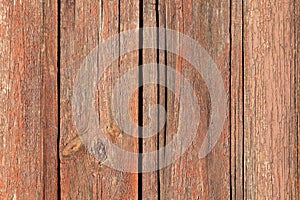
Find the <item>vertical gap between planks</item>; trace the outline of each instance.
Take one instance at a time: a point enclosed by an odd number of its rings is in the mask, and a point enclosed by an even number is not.
[[[57,118],[58,116],[57,123],[58,121],[57,128],[57,158],[58,162],[57,169],[57,181],[58,185],[57,194],[57,199],[61,200],[61,182],[60,165],[61,161],[60,160],[60,129],[61,125],[60,118],[60,79],[61,81],[60,74],[60,69],[61,57],[60,53],[61,48],[60,41],[61,31],[60,27],[61,23],[61,1],[59,0],[57,0],[57,34],[58,32],[57,39],[57,101],[58,109]]]
[[[159,0],[155,0],[156,26],[157,30],[156,39],[156,44],[157,48],[156,52],[157,56],[156,55],[157,69],[157,103],[159,106],[160,102],[160,84],[159,86],[160,80],[160,74],[159,65],[160,61],[159,52],[159,31],[158,29],[160,24],[159,19],[159,10],[158,3],[159,5]],[[157,169],[158,169],[156,173],[157,173],[157,188],[158,196],[157,194],[158,200],[162,199],[161,198],[160,193],[161,193],[160,188],[161,185],[160,180],[160,172],[159,168],[160,166],[159,147],[160,142],[159,138],[160,129],[159,131],[160,123],[160,117],[159,113],[161,112],[158,112],[157,118],[158,123],[157,128],[158,126],[157,135],[158,133],[157,142]]]
[[[143,28],[143,0],[140,0],[139,9],[139,29],[140,27],[139,34],[139,55],[138,63],[139,67],[138,76],[139,85],[138,94],[138,126],[139,124],[138,132],[139,140],[138,138],[139,154],[140,152],[138,159],[138,199],[142,199],[142,193],[143,189],[142,184],[143,184],[142,179],[142,169],[143,167],[142,162],[143,162],[141,154],[143,153],[143,137],[142,139],[143,134],[142,130],[143,122],[143,85],[142,87],[143,81],[143,72],[142,68],[143,60],[143,32],[141,28]]]
[[[166,87],[164,89],[164,98],[165,116],[165,124],[163,133],[164,135],[163,147],[165,147],[166,147],[167,141],[167,128],[168,122],[167,118],[168,114],[168,88],[167,90],[168,84],[167,68],[168,62],[167,39],[167,35],[166,31],[167,27],[167,14],[166,1],[164,1],[164,6],[165,12],[164,10],[165,15],[164,24],[164,50],[164,65],[166,66],[164,72],[164,78]],[[166,149],[164,148],[164,160],[166,157]],[[160,196],[163,200],[165,198],[164,196],[163,198],[161,193]],[[164,177],[164,175],[166,174],[162,173]],[[165,193],[162,194],[165,196]],[[164,161],[165,163],[165,160]]]
[[[233,39],[232,34],[232,7],[233,9],[232,2],[234,0],[230,0],[229,5],[229,27],[230,46],[229,49],[230,49],[229,58],[229,67],[230,65],[229,74],[229,83],[230,81],[229,88],[229,103],[230,107],[229,112],[229,125],[230,123],[229,130],[230,134],[229,140],[230,148],[229,159],[229,163],[230,183],[230,198],[231,200],[233,199],[232,194],[233,194],[232,181],[236,181],[234,180],[232,180],[232,136],[232,130],[231,126],[232,118],[231,120],[232,112],[232,107],[231,109],[232,103],[231,105],[232,99],[232,37]],[[235,178],[236,180],[236,177]]]
[[[164,35],[165,33],[164,38],[165,43],[164,46],[165,50],[164,51],[164,65],[167,66],[168,62],[167,39],[166,28],[167,30],[167,12],[166,5],[164,6],[165,10],[165,17],[164,30],[165,28]],[[168,106],[168,95],[167,86],[164,91],[164,95],[165,111],[166,112],[165,117],[167,118]],[[165,122],[164,137],[164,143],[163,147],[167,146],[166,145],[167,136],[166,138],[167,132],[167,122],[168,120],[166,118]],[[164,76],[165,80],[165,81],[166,86],[168,82],[167,69],[165,66]],[[165,157],[165,150],[164,152],[164,159]],[[165,2],[164,2],[165,4],[167,3]]]

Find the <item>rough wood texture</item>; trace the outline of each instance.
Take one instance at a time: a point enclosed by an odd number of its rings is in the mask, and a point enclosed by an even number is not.
[[[199,124],[197,139],[184,155],[173,164],[167,168],[163,170],[163,175],[160,176],[161,180],[161,199],[228,199],[230,196],[230,165],[229,158],[230,154],[229,131],[229,110],[227,115],[227,119],[224,125],[224,130],[218,142],[213,150],[205,158],[198,160],[198,154],[199,146],[207,129],[210,116],[210,103],[209,94],[205,83],[199,74],[195,71],[191,65],[181,58],[168,53],[167,60],[167,64],[173,67],[192,83],[201,108],[201,120]],[[229,33],[229,23],[230,19],[229,6],[229,1],[180,1],[182,0],[174,1],[166,0],[166,26],[167,28],[176,30],[190,36],[206,49],[216,64],[217,64],[225,82],[225,88],[229,94],[229,46],[230,42]],[[169,91],[167,95],[167,110],[166,143],[170,142],[174,136],[179,123],[178,118],[178,110],[180,105],[175,100],[180,96],[182,84],[179,80],[172,80],[178,85],[176,93],[173,95]]]
[[[41,1],[0,1],[0,35],[1,39],[0,46],[0,153],[0,199],[57,199],[58,190],[57,175],[58,164],[57,153],[57,57],[57,2]]]
[[[244,159],[243,155],[244,151],[244,137],[243,139],[244,133],[243,123],[244,113],[244,97],[243,78],[244,74],[243,67],[243,1],[237,0],[232,0],[231,3],[231,67],[230,72],[231,76],[230,80],[230,94],[231,96],[230,100],[231,104],[230,105],[231,125],[230,129],[231,135],[230,139],[231,143],[231,186],[231,195],[232,199],[243,199],[244,197],[243,191],[244,191]]]
[[[230,197],[229,155],[229,134],[228,121],[226,121],[224,131],[219,142],[213,151],[207,158],[199,160],[197,152],[197,145],[202,138],[199,137],[192,147],[178,160],[171,165],[157,173],[144,174],[142,178],[143,198],[148,199],[200,199],[205,198],[212,199],[219,198],[226,199]],[[229,80],[229,2],[221,3],[217,3],[194,1],[144,1],[144,26],[156,26],[169,28],[186,34],[195,39],[208,50],[210,54],[220,67],[228,90]],[[149,105],[158,103],[166,106],[167,112],[167,118],[166,131],[161,130],[159,138],[153,137],[150,139],[144,139],[143,152],[152,151],[156,150],[158,143],[160,148],[172,140],[177,131],[178,123],[178,113],[179,105],[178,98],[180,95],[181,84],[179,80],[172,80],[178,86],[175,95],[170,90],[165,94],[165,89],[160,87],[158,91],[157,86],[145,87],[143,91],[144,101],[144,112],[143,119],[147,124],[148,108]],[[170,53],[165,58],[165,52],[160,52],[146,50],[143,54],[143,62],[154,62],[158,59],[159,63],[171,66],[189,80],[193,85],[202,109],[202,117],[199,129],[199,133],[204,132],[207,128],[210,112],[209,103],[209,94],[200,74],[196,73],[192,66],[181,58]],[[164,70],[158,69],[159,77],[162,78],[165,74]],[[212,28],[215,34],[211,35]],[[216,9],[221,15],[216,14]],[[222,23],[222,27],[217,25]],[[195,21],[193,19],[202,19]],[[173,38],[177,40],[180,38]]]
[[[143,81],[147,78],[151,80],[153,84],[143,86],[143,125],[145,126],[149,124],[151,119],[158,122],[159,116],[152,119],[149,118],[149,111],[150,107],[160,103],[160,96],[158,96],[159,89],[158,82],[158,72],[149,74],[143,70]],[[142,187],[142,199],[158,199],[159,195],[159,179],[157,171],[149,173],[143,173],[140,187]],[[157,14],[157,4],[156,0],[143,0],[143,15],[141,16],[143,19],[143,27],[157,27],[158,23]],[[158,134],[157,136],[158,128],[158,123],[156,123],[155,131],[156,130],[155,135],[149,138],[144,138],[142,151],[144,153],[155,151],[158,149]],[[156,64],[158,60],[157,49],[144,49],[142,56],[142,63],[144,66],[148,64]],[[145,37],[149,38],[146,40],[151,40],[153,46],[157,44],[157,34],[151,35],[144,33],[142,38],[145,42]],[[144,131],[142,135],[152,134],[152,133]],[[157,166],[159,162],[157,158],[154,162],[155,162]]]
[[[111,0],[11,1],[3,0],[0,4],[0,191],[0,199],[207,199],[300,199],[299,169],[300,91],[300,2],[296,0],[269,1],[265,0],[230,0],[224,1],[208,0]],[[201,120],[198,130],[198,136],[186,153],[171,165],[158,171],[143,174],[119,172],[103,165],[88,153],[75,127],[72,111],[72,94],[76,74],[84,58],[99,44],[119,32],[143,27],[160,27],[176,30],[193,38],[207,51],[220,69],[229,99],[226,119],[223,132],[214,149],[203,159],[198,160],[198,150],[209,125],[211,111],[211,100],[207,85],[201,76],[188,61],[169,52],[153,49],[130,52],[116,60],[105,73],[97,87],[95,107],[99,116],[100,125],[112,143],[131,152],[151,152],[163,147],[174,139],[180,122],[179,115],[180,104],[178,100],[185,84],[177,77],[170,77],[163,68],[157,68],[158,77],[136,69],[136,78],[127,84],[138,86],[138,82],[150,77],[156,83],[161,79],[169,80],[176,85],[175,93],[156,84],[146,86],[133,92],[129,108],[133,122],[146,125],[150,122],[149,107],[158,103],[167,109],[167,122],[158,135],[140,140],[123,132],[113,117],[111,106],[113,89],[123,74],[139,64],[158,63],[168,65],[184,76],[193,85],[201,110]],[[122,120],[128,118],[120,107],[118,114]],[[139,163],[128,162],[129,166],[137,167],[144,162],[140,158]],[[159,158],[152,160],[160,166],[164,164]],[[127,45],[121,37],[118,45]],[[153,44],[158,42],[152,34]],[[138,135],[139,130],[133,130],[133,134]],[[145,35],[138,38],[145,41]],[[171,38],[177,42],[181,38]],[[103,55],[98,55],[99,63]],[[58,91],[58,77],[60,82]]]
[[[77,1],[71,1],[63,0],[61,8],[61,76],[61,140],[60,144],[61,156],[61,199],[137,199],[138,193],[138,174],[133,174],[120,172],[104,166],[89,154],[77,137],[77,134],[72,117],[71,103],[72,87],[75,76],[82,61],[96,45],[119,32],[137,28],[139,21],[139,3],[137,0],[123,1],[87,1],[83,0]],[[99,119],[107,124],[101,123],[101,127],[107,127],[107,130],[114,129],[115,126],[110,109],[112,89],[117,80],[129,67],[138,65],[138,51],[122,56],[117,62],[113,63],[104,76],[98,87],[99,109]],[[132,151],[138,152],[137,139],[128,136],[122,133],[107,135],[111,140],[122,148]],[[137,96],[132,97],[132,106],[133,114],[137,115]],[[74,152],[69,147],[75,148],[78,151]],[[101,62],[101,55],[99,55],[99,62]],[[136,163],[129,163],[132,165],[139,165]],[[119,44],[122,45],[122,37]],[[135,83],[138,85],[138,78]],[[70,151],[74,155],[69,155]],[[65,156],[66,151],[68,156]]]
[[[290,0],[272,2],[268,1],[245,1],[244,7],[245,17],[244,40],[245,46],[244,50],[245,62],[244,74],[245,82],[244,88],[245,92],[244,96],[245,118],[245,135],[244,139],[245,145],[244,159],[245,165],[245,188],[245,199],[297,199],[297,184],[298,180],[297,153],[297,139],[298,135],[297,130],[296,99],[295,92],[297,86],[295,80],[296,75],[295,62],[295,24],[293,15],[294,11],[294,1]]]
[[[300,176],[299,172],[300,156],[300,141],[299,137],[300,129],[300,3],[299,1],[295,1],[294,19],[295,37],[295,56],[296,56],[294,65],[295,67],[295,71],[296,75],[295,79],[296,87],[296,104],[297,124],[296,124],[298,128],[297,129],[296,137],[297,147],[295,150],[296,151],[298,160],[297,159],[296,174],[295,180],[296,182],[296,198],[300,199]]]

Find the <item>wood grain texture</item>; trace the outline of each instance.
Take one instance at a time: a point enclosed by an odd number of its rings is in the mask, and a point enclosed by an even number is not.
[[[230,195],[229,156],[230,149],[229,138],[229,117],[224,124],[224,130],[218,142],[212,151],[203,159],[197,160],[197,150],[205,132],[207,130],[210,117],[210,100],[206,85],[202,79],[200,74],[195,73],[186,61],[168,54],[167,61],[192,82],[200,104],[201,110],[201,120],[198,131],[199,138],[193,144],[192,148],[187,151],[170,169],[171,179],[165,181],[164,185],[166,193],[176,199],[228,199]],[[171,17],[166,22],[168,28],[174,29],[188,35],[197,41],[209,54],[217,65],[224,79],[225,87],[228,92],[229,84],[229,24],[229,1],[179,1],[174,4],[167,0],[167,17]],[[167,142],[172,137],[169,136],[178,122],[175,117],[172,116],[178,108],[174,103],[172,98],[169,93],[167,101],[168,111],[172,114],[168,117],[167,130]],[[176,192],[172,194],[172,189]]]
[[[215,149],[206,158],[199,160],[198,157],[199,143],[203,138],[203,134],[207,129],[210,113],[210,104],[209,95],[205,84],[201,77],[189,63],[183,59],[170,53],[165,57],[165,52],[146,51],[143,55],[143,62],[154,62],[158,55],[159,63],[169,65],[175,69],[192,83],[198,98],[201,108],[202,116],[198,132],[200,136],[197,139],[184,155],[171,165],[164,169],[159,171],[158,174],[153,173],[143,175],[142,185],[143,187],[143,198],[148,199],[228,199],[230,196],[229,155],[229,117],[226,121],[224,131]],[[225,2],[221,3],[204,1],[144,1],[144,26],[155,26],[164,27],[178,31],[188,35],[200,43],[210,54],[217,63],[221,71],[226,84],[226,88],[229,89],[229,2]],[[181,92],[182,84],[179,79],[174,79],[173,82],[176,86],[176,91],[174,94],[169,90],[166,94],[164,88],[153,87],[144,89],[144,96],[153,100],[145,101],[146,110],[143,116],[147,119],[147,108],[149,104],[158,103],[165,105],[167,112],[167,117],[166,130],[160,132],[159,141],[156,136],[146,140],[143,151],[148,150],[155,150],[157,142],[160,149],[172,140],[176,133],[179,122],[179,109],[180,105],[178,101]],[[158,2],[156,10],[159,16],[154,20],[148,18],[155,15],[155,7]],[[158,69],[160,77],[164,76],[165,72]],[[174,38],[175,41],[181,38]],[[222,24],[221,28],[218,24]],[[167,76],[166,79],[171,78]]]
[[[82,144],[76,139],[77,135],[72,116],[71,107],[71,99],[73,82],[81,63],[86,56],[100,43],[119,32],[137,28],[139,21],[139,3],[137,0],[123,1],[114,0],[110,1],[83,1],[85,0],[73,1],[63,0],[61,8],[61,76],[61,140],[60,144],[61,156],[61,199],[137,199],[138,193],[138,174],[133,174],[120,172],[104,166],[89,154]],[[110,110],[112,91],[113,86],[117,81],[120,76],[132,66],[138,66],[138,51],[121,56],[118,61],[113,63],[105,73],[102,80],[99,84],[98,91],[98,110],[101,128],[106,127],[106,131],[111,130],[118,130],[112,118],[112,114]],[[109,139],[120,147],[134,152],[138,152],[137,140],[122,133],[114,134],[108,133]],[[132,113],[137,119],[137,96],[132,96]],[[63,149],[73,147],[78,150],[70,156],[65,157],[65,152],[73,152]],[[139,163],[128,163],[137,166]],[[101,55],[99,55],[99,62],[101,62]],[[119,44],[122,45],[122,37]],[[138,78],[135,83],[138,85]]]
[[[146,79],[150,79],[154,84],[143,86],[143,115],[142,119],[143,123],[143,126],[147,126],[152,120],[155,121],[155,127],[153,127],[155,131],[155,135],[149,138],[143,138],[143,142],[142,151],[144,153],[156,151],[158,148],[159,136],[158,132],[159,132],[158,128],[159,114],[152,119],[150,119],[149,115],[151,106],[154,106],[162,103],[160,99],[159,92],[160,88],[158,84],[159,75],[159,71],[158,67],[155,73],[148,73],[143,70],[143,81]],[[140,187],[142,187],[142,199],[158,199],[160,194],[159,193],[159,175],[157,171],[149,173],[143,173]],[[143,20],[143,27],[157,27],[160,19],[157,19],[157,0],[143,0],[143,15],[141,16]],[[142,64],[146,67],[145,65],[149,64],[158,65],[158,53],[157,49],[143,49],[142,54]],[[145,40],[150,40],[153,46],[156,46],[158,41],[157,38],[158,35],[154,31],[153,35],[143,33],[143,45]],[[144,136],[152,133],[148,131],[144,131],[142,134]],[[152,161],[158,166],[159,162],[159,158]],[[143,159],[142,162],[146,162]]]
[[[300,141],[299,137],[300,131],[300,3],[299,1],[295,1],[294,19],[295,33],[295,57],[296,55],[294,66],[295,64],[296,76],[295,80],[296,86],[296,101],[297,125],[297,134],[296,138],[297,142],[297,148],[296,150],[297,154],[297,158],[296,173],[296,194],[296,198],[300,199],[300,176],[299,172],[300,158]]]
[[[244,84],[243,51],[243,1],[237,0],[231,0],[231,54],[230,85],[230,96],[231,94],[230,103],[230,115],[231,119],[230,128],[231,135],[230,139],[231,143],[231,186],[231,195],[232,199],[244,199],[244,134],[243,120],[244,118]]]
[[[43,1],[0,1],[0,8],[0,125],[0,199],[57,199],[58,190],[57,173],[58,166],[57,151],[57,111],[57,37],[58,33],[57,24],[57,2]]]
[[[244,33],[245,35],[244,39],[245,47],[244,51],[245,61],[244,75],[245,83],[244,87],[245,127],[245,148],[244,156],[245,168],[245,199],[297,199],[297,184],[298,180],[297,159],[297,137],[296,98],[295,94],[296,88],[295,79],[296,75],[295,64],[295,46],[294,1],[289,0],[272,2],[268,1],[244,1],[245,23]]]
[[[3,0],[0,4],[0,190],[0,199],[185,199],[300,199],[299,155],[300,103],[300,2],[296,0],[271,1],[263,0],[230,0],[224,1],[208,0],[111,0],[11,1]],[[209,54],[217,65],[224,79],[228,102],[227,116],[221,136],[213,150],[204,159],[198,159],[198,152],[209,125],[212,110],[210,94],[203,78],[188,61],[169,52],[155,49],[136,50],[119,57],[105,72],[95,92],[95,109],[98,113],[100,126],[111,142],[128,151],[145,153],[162,148],[173,140],[181,121],[179,115],[180,106],[179,98],[183,92],[184,84],[178,77],[171,77],[162,66],[157,68],[157,76],[135,68],[136,79],[124,86],[135,85],[137,90],[132,94],[129,108],[132,120],[143,125],[150,123],[149,111],[152,105],[159,104],[165,107],[167,122],[159,134],[140,140],[125,133],[115,120],[111,108],[112,100],[118,98],[112,95],[114,86],[127,71],[141,64],[157,63],[170,66],[191,83],[201,108],[201,118],[196,139],[191,146],[178,160],[161,170],[142,174],[121,172],[105,166],[88,152],[78,134],[72,114],[72,95],[75,78],[83,60],[96,46],[119,32],[135,29],[139,27],[158,27],[171,29],[186,34],[198,42]],[[156,84],[160,78],[177,85],[175,93]],[[155,83],[138,90],[138,82],[148,78]],[[140,46],[147,36],[156,43],[155,35],[141,35],[130,42],[140,41]],[[122,108],[117,108],[122,124],[127,120]],[[137,167],[144,163],[141,158],[140,163],[128,161],[127,165]],[[119,37],[119,47],[125,46],[124,38]],[[159,157],[152,161],[159,166],[163,165]],[[98,63],[106,55],[98,55]],[[142,133],[135,129],[132,134]],[[182,38],[171,38],[178,42]]]

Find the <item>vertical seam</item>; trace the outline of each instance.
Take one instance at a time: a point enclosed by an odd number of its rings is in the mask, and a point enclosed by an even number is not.
[[[57,157],[58,163],[57,168],[58,188],[57,192],[58,198],[60,200],[61,198],[61,182],[60,163],[61,165],[60,156],[60,137],[61,135],[60,130],[61,126],[60,115],[60,84],[61,80],[60,73],[60,69],[61,57],[60,53],[61,47],[60,41],[61,35],[61,28],[60,30],[61,22],[61,1],[59,0],[57,2],[57,34],[58,32],[57,41],[57,103],[58,109],[57,107],[58,114],[57,112],[58,117],[57,122],[58,122],[57,135]]]
[[[232,195],[233,191],[232,184],[232,162],[232,130],[231,125],[232,121],[231,116],[232,118],[232,111],[231,113],[232,107],[232,103],[231,105],[232,99],[232,1],[234,0],[230,0],[229,10],[230,8],[229,15],[229,29],[230,41],[230,45],[229,50],[230,48],[229,59],[229,83],[230,81],[229,88],[229,109],[229,143],[230,147],[229,160],[229,165],[230,183],[230,199],[233,199]]]
[[[138,95],[138,126],[139,124],[138,133],[138,138],[139,136],[138,143],[139,148],[138,167],[138,199],[142,199],[143,195],[142,196],[143,188],[142,172],[143,164],[142,156],[143,150],[143,137],[142,139],[143,133],[142,129],[143,123],[143,86],[142,88],[143,82],[143,72],[142,68],[143,60],[143,29],[142,31],[143,25],[143,0],[140,0],[139,9],[139,39],[138,66],[139,64],[138,73],[138,80],[139,84]]]

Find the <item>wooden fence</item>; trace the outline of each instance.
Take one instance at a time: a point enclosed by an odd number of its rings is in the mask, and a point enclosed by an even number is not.
[[[59,1],[45,0],[0,0],[0,7],[0,199],[164,199],[299,199],[299,134],[300,66],[300,2],[296,0],[226,0],[63,0]],[[72,114],[72,94],[76,75],[84,59],[95,47],[118,33],[144,27],[157,27],[175,30],[188,36],[201,45],[216,64],[223,79],[228,98],[225,123],[220,137],[211,152],[203,158],[198,159],[199,144],[195,141],[180,158],[161,170],[145,173],[126,173],[104,165],[90,154],[79,137]],[[173,80],[177,88],[175,93],[164,87],[153,84],[141,87],[132,94],[130,105],[130,114],[135,124],[146,125],[149,121],[149,105],[160,104],[167,109],[166,122],[160,133],[149,138],[136,138],[123,133],[113,119],[109,109],[112,98],[112,87],[125,72],[141,64],[158,63],[170,66],[191,82],[201,109],[201,119],[196,140],[201,141],[210,124],[211,116],[211,101],[208,84],[187,60],[167,51],[154,49],[142,49],[146,35],[140,34],[139,43],[141,49],[132,51],[120,57],[105,72],[102,80],[98,85],[97,108],[100,119],[107,119],[107,124],[102,124],[110,141],[123,149],[136,153],[155,151],[169,144],[174,138],[180,122],[179,117],[180,103],[178,99],[182,82],[178,78]],[[136,69],[136,86],[149,76],[140,69]],[[167,73],[158,67],[159,78],[168,78]],[[137,166],[143,159],[126,164]],[[135,134],[140,134],[139,129],[134,129]]]

